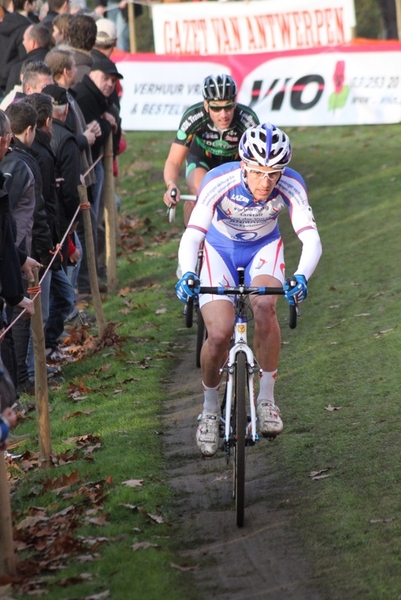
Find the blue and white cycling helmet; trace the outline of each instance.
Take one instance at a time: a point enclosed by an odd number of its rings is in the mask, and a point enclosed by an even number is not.
[[[246,130],[242,136],[239,145],[239,154],[242,161],[247,164],[257,166],[275,167],[281,169],[288,165],[292,156],[292,150],[289,138],[283,131],[270,123],[264,123]]]
[[[234,100],[237,94],[237,86],[233,78],[228,75],[225,74],[221,75],[210,75],[203,80],[203,98],[207,101]]]

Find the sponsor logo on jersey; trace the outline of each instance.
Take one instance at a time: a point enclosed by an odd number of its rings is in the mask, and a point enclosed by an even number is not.
[[[194,122],[199,120],[203,116],[203,112],[201,111],[193,115],[191,115],[187,117],[187,118],[181,126],[180,129],[185,132]]]
[[[241,241],[249,241],[253,240],[258,237],[258,233],[254,231],[244,231],[237,233],[234,237],[234,239]]]
[[[219,282],[219,286],[224,287],[229,287],[229,281],[225,275],[223,275],[223,279]]]
[[[261,258],[260,257],[259,262],[255,268],[256,269],[260,269],[265,265],[267,261],[265,259]]]

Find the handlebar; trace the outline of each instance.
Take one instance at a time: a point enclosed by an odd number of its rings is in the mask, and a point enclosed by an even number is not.
[[[172,223],[175,221],[176,207],[176,205],[170,204],[171,205],[167,208],[166,215],[169,219],[169,222]],[[197,197],[196,195],[190,195],[180,194],[180,200],[185,200],[196,201]],[[171,198],[174,199],[177,197],[177,188],[172,188],[170,195]]]
[[[219,286],[209,287],[205,287],[201,286],[199,294],[203,294],[226,295],[284,295],[284,291],[283,288],[261,287],[232,286],[226,287]]]
[[[248,287],[239,285],[241,286],[221,287],[211,287],[201,286],[199,293],[202,294],[229,295],[284,295],[284,291],[283,288],[266,287]],[[297,324],[297,318],[299,315],[299,310],[297,305],[289,305],[289,326],[291,329],[295,329]]]

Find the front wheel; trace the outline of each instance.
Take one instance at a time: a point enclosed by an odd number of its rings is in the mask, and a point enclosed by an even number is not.
[[[242,527],[244,523],[245,491],[245,441],[247,421],[246,410],[246,354],[240,351],[237,355],[235,375],[235,402],[234,406],[235,418],[235,434],[234,457],[234,486],[236,513],[236,522],[238,527]]]
[[[196,367],[200,368],[201,364],[200,360],[202,347],[207,337],[207,332],[202,315],[200,308],[198,306],[197,327],[196,353]]]

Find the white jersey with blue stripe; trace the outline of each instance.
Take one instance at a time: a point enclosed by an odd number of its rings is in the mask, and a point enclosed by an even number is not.
[[[181,243],[179,260],[184,272],[193,270],[194,261],[193,250],[196,244],[190,244],[190,238],[199,244],[206,235],[207,241],[217,249],[230,247],[232,251],[243,249],[243,244],[259,246],[280,238],[278,219],[281,212],[287,207],[295,233],[304,241],[308,236],[302,233],[310,230],[314,232],[313,240],[320,242],[312,210],[309,204],[305,182],[299,173],[289,167],[285,168],[283,174],[266,201],[256,202],[244,182],[243,174],[239,162],[232,162],[221,165],[207,173],[202,182],[197,201]],[[310,272],[316,265],[311,266]]]

